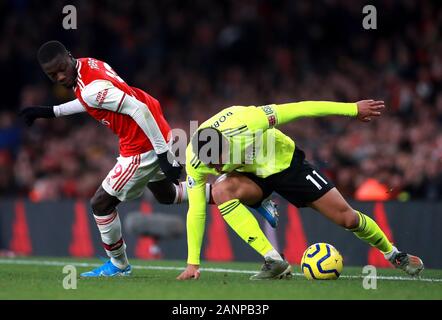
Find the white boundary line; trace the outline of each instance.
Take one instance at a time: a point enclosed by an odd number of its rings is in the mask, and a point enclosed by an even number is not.
[[[8,265],[23,265],[46,266],[59,266],[72,265],[78,267],[97,267],[101,264],[89,263],[54,261],[31,260],[27,260],[17,259],[11,258],[13,259],[0,259],[0,264]],[[442,279],[426,278],[418,278],[394,276],[377,276],[377,279],[382,280],[405,281],[435,282],[442,282]],[[201,268],[201,271],[211,272],[226,273],[254,274],[258,271],[246,270],[229,269],[219,268]],[[173,270],[180,271],[184,270],[184,267],[151,266],[136,265],[132,265],[132,269],[153,270]],[[357,279],[361,279],[365,277],[363,275],[359,276],[341,275],[340,278]],[[291,273],[295,276],[305,276],[301,273]]]

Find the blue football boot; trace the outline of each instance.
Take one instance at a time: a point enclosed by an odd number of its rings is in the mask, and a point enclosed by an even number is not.
[[[264,200],[263,200],[260,207],[256,209],[268,222],[273,228],[276,228],[278,224],[279,215],[277,209],[277,205],[270,197]]]
[[[123,276],[127,276],[131,274],[132,268],[130,264],[126,268],[122,269],[121,269],[117,267],[109,260],[101,266],[97,268],[87,272],[81,273],[80,277],[104,277]]]

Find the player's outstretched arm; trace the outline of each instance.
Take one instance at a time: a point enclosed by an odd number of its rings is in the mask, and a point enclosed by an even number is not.
[[[30,127],[36,119],[42,118],[46,118],[48,119],[78,113],[86,111],[78,99],[76,99],[63,104],[50,107],[45,106],[29,107],[25,108],[20,111],[19,116],[23,118],[25,122]]]
[[[344,116],[356,117],[360,120],[365,122],[370,121],[372,117],[376,117],[381,115],[381,111],[385,106],[383,101],[367,100],[362,100],[355,103],[330,102],[328,101],[306,101],[291,103],[265,106],[261,107],[269,119],[269,124],[271,118],[273,125],[280,125],[291,122],[303,117],[337,116],[335,115]]]

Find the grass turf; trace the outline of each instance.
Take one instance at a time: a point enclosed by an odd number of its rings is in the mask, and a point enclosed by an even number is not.
[[[178,281],[174,279],[180,272],[179,268],[184,268],[184,261],[152,261],[130,260],[135,269],[130,277],[88,279],[78,278],[77,289],[67,290],[63,288],[63,280],[67,275],[62,272],[64,265],[71,264],[76,265],[78,274],[94,267],[81,265],[81,263],[98,264],[102,261],[87,259],[53,258],[34,257],[32,258],[0,259],[0,299],[110,299],[187,300],[223,300],[230,299],[255,300],[280,299],[284,300],[307,299],[442,299],[442,270],[424,270],[422,278],[439,280],[435,281],[407,280],[408,276],[401,271],[390,269],[378,269],[378,275],[389,279],[377,279],[377,290],[365,290],[362,285],[362,267],[345,267],[341,277],[335,281],[310,281],[299,275],[300,271],[298,266],[293,266],[293,271],[299,273],[289,280],[260,281],[250,281],[248,277],[260,268],[259,263],[242,263],[238,262],[224,263],[203,262],[203,268],[218,268],[240,270],[239,274],[228,270],[214,272],[203,271],[199,281]]]

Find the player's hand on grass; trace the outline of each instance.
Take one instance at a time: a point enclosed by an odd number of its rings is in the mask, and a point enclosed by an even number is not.
[[[368,100],[362,100],[357,102],[357,107],[358,111],[357,118],[362,121],[365,122],[370,122],[373,117],[377,117],[381,115],[381,112],[385,107],[384,101]]]
[[[27,126],[31,126],[36,119],[41,118],[54,118],[55,114],[53,110],[53,107],[29,107],[24,109],[23,109],[19,112],[19,116],[22,117]]]
[[[200,277],[199,265],[195,265],[189,264],[188,265],[184,271],[177,277],[178,280],[182,280],[197,279]]]
[[[167,179],[171,182],[177,185],[178,185],[180,176],[181,176],[182,166],[175,160],[175,156],[170,152],[169,151],[161,154],[157,154],[159,160],[159,164],[161,169],[166,176]]]

